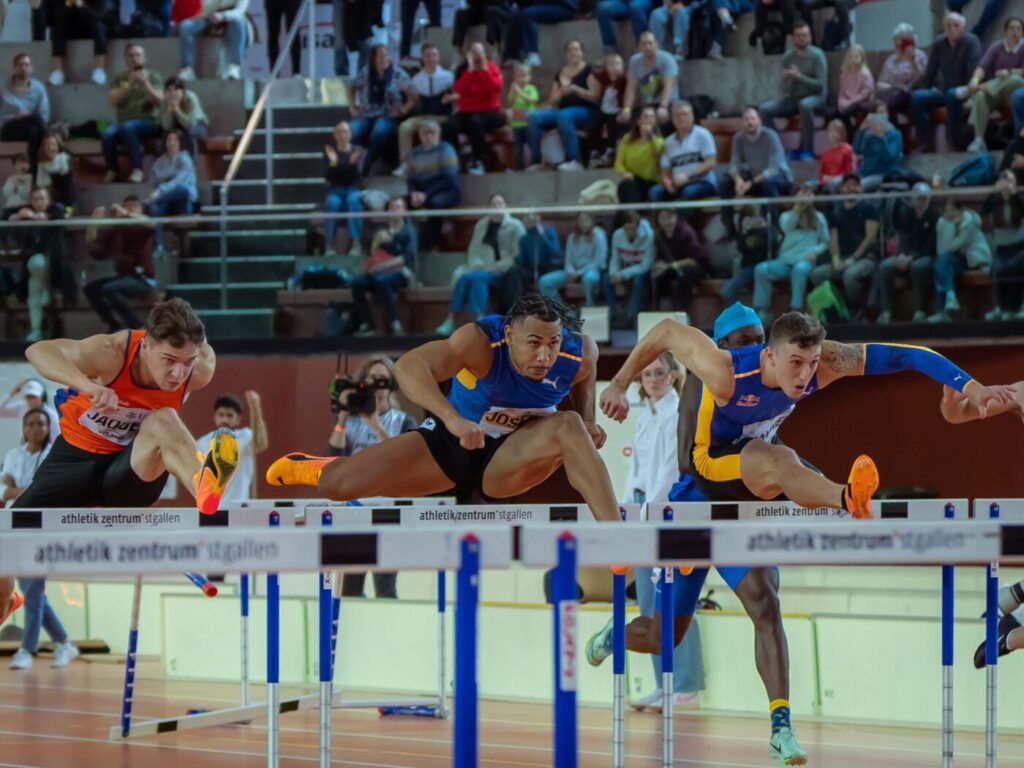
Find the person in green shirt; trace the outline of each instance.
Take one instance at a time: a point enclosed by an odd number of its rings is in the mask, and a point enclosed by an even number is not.
[[[792,33],[793,47],[782,58],[783,76],[782,97],[762,104],[760,110],[766,124],[771,125],[774,118],[800,115],[801,137],[801,149],[790,152],[789,160],[809,160],[814,158],[814,112],[825,105],[827,94],[828,72],[827,61],[821,49],[811,44],[811,29],[805,21],[796,23]]]
[[[527,133],[528,115],[536,110],[539,100],[539,93],[537,88],[531,81],[532,72],[529,65],[518,63],[513,68],[514,80],[507,93],[506,98],[509,105],[509,124],[514,132],[516,170],[522,170],[525,166],[523,156],[523,149],[527,142]],[[532,162],[539,162],[539,159],[530,158]]]
[[[141,183],[144,178],[143,169],[142,142],[146,139],[160,137],[159,111],[163,96],[163,80],[159,73],[146,67],[146,55],[142,44],[132,43],[125,48],[126,71],[116,76],[109,86],[108,101],[116,110],[116,120],[100,135],[107,170],[105,181],[109,183],[118,180],[118,146],[123,144],[131,163],[130,183]]]
[[[618,198],[620,203],[637,202],[647,203],[649,190],[659,182],[661,177],[660,162],[664,139],[657,131],[657,115],[654,106],[645,106],[637,114],[628,134],[620,140],[616,153],[614,169],[623,175],[618,187]]]

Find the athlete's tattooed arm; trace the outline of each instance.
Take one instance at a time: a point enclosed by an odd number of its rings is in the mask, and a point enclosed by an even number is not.
[[[828,340],[822,342],[822,351],[820,360],[818,377],[820,386],[824,386],[837,379],[848,376],[858,376],[864,374],[865,355],[865,346],[861,344],[851,345]]]

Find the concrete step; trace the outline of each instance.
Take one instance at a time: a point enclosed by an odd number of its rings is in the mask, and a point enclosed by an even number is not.
[[[226,259],[227,280],[234,283],[285,281],[293,274],[295,266],[295,257],[287,255],[269,256],[231,256]],[[180,283],[211,283],[220,281],[222,265],[220,257],[201,257],[181,260],[178,271],[178,279]]]
[[[261,230],[252,229],[229,231],[227,238],[227,252],[229,256],[241,255],[270,256],[302,252],[305,248],[306,234],[305,228],[292,226],[285,228]],[[220,256],[220,234],[215,231],[196,231],[189,238],[189,256],[195,258]]]
[[[232,310],[265,309],[275,307],[277,291],[285,287],[285,281],[266,281],[257,283],[229,283],[227,287],[227,307]],[[188,300],[193,307],[206,310],[221,309],[221,283],[178,283],[169,285],[165,288],[170,294]]]
[[[325,144],[331,140],[333,125],[328,123],[314,124],[304,126],[285,128],[274,128],[273,133],[273,152],[308,152],[316,148],[322,149]],[[266,148],[265,129],[259,128],[254,132],[247,152],[263,153]],[[244,120],[233,133],[240,140],[243,134]]]
[[[271,117],[272,124],[275,129],[313,126],[332,126],[339,121],[344,113],[343,108],[338,105],[304,104],[279,104],[275,103]],[[259,123],[261,128],[266,126],[267,113],[271,111],[268,106]]]
[[[212,340],[242,338],[270,338],[274,336],[274,316],[275,310],[271,307],[220,310],[197,307],[197,313],[205,325],[207,336]]]
[[[286,153],[276,152],[273,156],[273,172],[275,178],[283,178],[296,177],[307,178],[322,175],[326,166],[324,155],[320,152],[302,152]],[[261,152],[251,153],[245,156],[237,174],[236,179],[265,179],[267,170],[267,155]],[[224,158],[230,160],[231,155]]]

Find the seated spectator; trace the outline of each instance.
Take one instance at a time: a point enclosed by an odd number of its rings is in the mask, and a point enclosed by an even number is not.
[[[815,210],[811,193],[806,189],[801,189],[797,194],[801,198],[792,209],[781,214],[779,224],[784,237],[776,258],[759,262],[753,269],[753,280],[754,286],[753,305],[767,328],[772,319],[771,302],[771,287],[774,282],[789,280],[791,284],[790,304],[791,310],[804,311],[807,282],[820,256],[827,251],[829,244],[829,233],[828,224],[823,214]]]
[[[1024,184],[1024,127],[1015,136],[1013,140],[1003,153],[999,169],[1000,172],[1008,169],[1013,171],[1017,177],[1018,186]],[[1024,95],[1024,89],[1020,92]]]
[[[982,229],[980,216],[976,211],[963,206],[950,196],[946,201],[942,216],[937,222],[937,254],[934,266],[934,279],[936,312],[928,317],[928,322],[948,322],[960,308],[955,289],[955,282],[958,275],[968,269],[986,271],[990,269],[992,259],[990,247]]]
[[[460,52],[464,50],[466,32],[470,26],[486,25],[486,43],[497,51],[500,47],[510,11],[509,3],[505,0],[468,0],[465,8],[456,9],[453,21],[452,46],[456,51]]]
[[[656,113],[653,107],[643,107],[637,114],[630,130],[619,142],[614,167],[622,176],[618,186],[618,199],[620,203],[648,202],[650,190],[659,182],[661,176],[660,159],[665,140],[656,131]]]
[[[31,192],[34,186],[33,177],[30,171],[29,158],[23,153],[18,153],[13,159],[14,173],[7,177],[3,185],[4,206],[2,214],[4,220],[8,220],[21,209],[31,205]]]
[[[946,123],[949,140],[954,152],[962,147],[961,138],[963,115],[962,101],[957,95],[957,88],[966,86],[981,57],[981,44],[977,37],[964,31],[964,17],[957,13],[951,12],[944,17],[944,36],[933,43],[930,50],[927,66],[921,78],[913,85],[910,100],[910,111],[916,134],[918,148],[926,152],[934,152],[934,142],[930,129],[930,109],[937,107],[946,107]]]
[[[440,126],[432,120],[422,123],[419,129],[420,146],[414,148],[410,156],[407,183],[410,207],[414,209],[442,210],[458,206],[461,201],[461,188],[458,173],[458,160],[455,148],[450,144],[440,141]],[[421,246],[423,250],[430,251],[438,248],[443,222],[441,216],[430,216],[422,224]]]
[[[648,26],[658,45],[667,50],[672,50],[676,58],[685,59],[687,51],[687,41],[692,11],[685,0],[663,0],[662,4],[655,8],[649,17]],[[667,34],[671,23],[671,35]]]
[[[506,125],[507,118],[501,107],[502,73],[497,64],[488,60],[482,44],[474,43],[468,51],[465,67],[457,76],[454,87],[457,99],[456,128],[468,137],[471,153],[467,171],[475,175],[481,175],[485,172],[484,159],[486,152],[486,137],[488,133]]]
[[[624,106],[619,118],[621,123],[628,123],[632,110],[638,110],[646,106],[655,107],[658,126],[669,124],[670,116],[669,109],[671,102],[677,98],[677,88],[678,66],[674,56],[658,49],[658,45],[652,33],[648,30],[640,36],[638,45],[639,51],[630,58],[627,74],[627,83],[623,102]]]
[[[690,102],[683,100],[674,103],[672,107],[672,123],[675,131],[666,139],[660,159],[661,173],[661,183],[650,190],[649,195],[651,202],[662,202],[672,200],[695,200],[714,196],[716,192],[716,181],[714,171],[717,159],[717,151],[714,138],[706,128],[695,124],[694,111]]]
[[[743,129],[736,132],[732,140],[729,173],[723,176],[719,188],[719,197],[726,199],[749,197],[776,197],[789,194],[792,187],[792,175],[779,136],[773,129],[763,126],[759,109],[754,106],[747,106],[743,112]],[[724,225],[729,236],[735,237],[736,229],[732,214],[728,212],[724,218]]]
[[[708,255],[691,225],[673,209],[658,210],[654,243],[655,249],[655,260],[652,267],[655,295],[655,309],[658,309],[658,299],[662,296],[670,296],[672,310],[689,311],[695,288],[708,270]]]
[[[528,65],[517,63],[513,65],[513,82],[510,86],[506,97],[509,108],[508,115],[509,124],[512,128],[514,137],[515,165],[516,170],[521,170],[526,167],[524,153],[528,140],[528,119],[532,113],[536,111],[540,98],[537,87],[531,82],[532,72]]]
[[[518,33],[519,39],[511,48],[519,47],[518,51],[509,50],[510,46],[506,44],[504,51],[506,58],[510,57],[518,59],[525,53],[525,63],[533,67],[540,66],[538,30],[537,24],[556,24],[573,20],[577,13],[577,0],[542,0],[528,5],[514,5],[509,18],[509,32],[514,35]]]
[[[63,85],[65,81],[64,66],[67,49],[67,40],[92,38],[94,65],[91,77],[92,82],[101,85],[106,84],[107,80],[105,69],[109,30],[106,18],[107,4],[105,0],[77,0],[73,2],[53,2],[47,4],[51,35],[51,44],[52,66],[48,81],[50,85],[57,87]]]
[[[991,110],[1010,106],[1013,93],[1024,86],[1024,19],[1011,15],[1004,24],[1004,39],[992,44],[984,53],[966,88],[970,107],[968,123],[974,127],[975,137],[968,147],[969,152],[986,151],[985,135]],[[965,94],[961,92],[957,96],[962,98]]]
[[[860,177],[856,174],[849,174],[841,181],[840,194],[854,197],[835,204],[830,215],[831,236],[829,245],[830,262],[815,267],[809,276],[815,287],[827,279],[837,283],[841,283],[851,314],[855,315],[866,308],[869,288],[878,266],[879,252],[879,211],[876,202],[856,198],[862,193]]]
[[[357,213],[363,210],[361,199],[362,191],[365,186],[361,169],[364,149],[352,143],[352,132],[349,123],[341,121],[334,128],[333,143],[324,147],[326,163],[324,174],[328,189],[322,208],[327,213]],[[361,217],[349,217],[347,223],[350,245],[349,255],[357,258],[362,256],[360,235],[363,221]],[[338,219],[328,218],[324,221],[325,233],[325,256],[330,257],[336,256],[335,243]]]
[[[788,37],[795,24],[797,17],[796,8],[798,0],[758,0],[754,9],[755,19],[754,29],[750,34],[748,41],[752,49],[760,42],[761,50],[766,55],[779,55],[785,51]],[[777,10],[781,15],[781,29],[770,22],[769,14]]]
[[[895,304],[895,281],[898,276],[909,276],[914,296],[914,311],[912,321],[916,323],[925,321],[932,285],[932,271],[936,253],[936,233],[939,211],[931,202],[931,189],[927,183],[921,182],[914,185],[909,203],[903,199],[897,200],[892,215],[892,225],[898,234],[899,254],[884,259],[879,266],[881,302],[882,310],[876,322],[882,324],[892,323]]]
[[[154,188],[147,199],[146,210],[147,215],[156,218],[168,216],[187,215],[193,212],[198,201],[198,195],[195,166],[190,155],[182,149],[182,140],[179,133],[171,132],[164,137],[164,153],[155,160],[150,172],[151,182]],[[155,249],[158,255],[162,250],[162,227],[157,225],[154,235]]]
[[[194,80],[195,44],[196,37],[209,30],[223,30],[223,35],[227,64],[223,74],[226,79],[238,80],[242,78],[241,67],[245,53],[248,32],[246,16],[249,0],[203,0],[199,15],[180,22],[178,26],[180,40],[181,68],[178,74],[179,79],[186,82]],[[270,35],[268,46],[272,58],[276,62],[277,35]],[[293,67],[297,62],[297,56],[293,55]]]
[[[554,299],[561,301],[559,290],[569,283],[582,282],[585,306],[596,305],[602,275],[607,266],[608,252],[607,238],[603,229],[595,225],[592,216],[584,212],[578,215],[575,225],[566,242],[564,268],[548,272],[540,276],[537,287],[541,293]]]
[[[911,90],[926,70],[928,62],[928,53],[917,46],[913,27],[906,23],[899,23],[893,31],[893,37],[895,51],[887,57],[876,82],[876,95],[885,101],[891,123],[896,124],[898,114],[909,115]]]
[[[524,216],[525,231],[521,238],[517,257],[514,265],[503,274],[500,284],[500,298],[498,311],[504,313],[526,292],[537,291],[540,278],[545,275],[563,269],[563,255],[557,230],[552,226],[544,224],[538,213],[531,213]]]
[[[989,321],[1001,320],[1024,319],[1022,300],[1024,293],[1024,201],[1018,188],[1017,179],[1013,171],[1007,170],[1000,173],[993,192],[986,201],[984,212],[986,223],[992,233],[992,245],[996,248],[992,265],[995,306],[985,317]]]
[[[403,102],[408,98],[409,78],[404,70],[392,64],[387,45],[376,45],[371,48],[369,62],[348,85],[350,124],[354,142],[366,148],[362,170],[363,176],[369,176],[374,163],[382,151],[397,133],[398,120],[403,108]]]
[[[889,122],[887,108],[883,102],[878,102],[874,111],[867,116],[854,138],[853,151],[860,157],[859,170],[862,191],[870,193],[878,190],[885,178],[902,172],[902,133]]]
[[[388,212],[394,214],[387,219],[387,224],[374,234],[369,256],[364,263],[364,273],[352,278],[350,285],[360,324],[355,336],[368,336],[373,334],[372,316],[366,296],[367,292],[377,295],[383,302],[386,310],[388,326],[392,334],[397,336],[405,334],[398,313],[397,292],[408,285],[410,278],[415,276],[418,245],[418,235],[415,227],[404,214],[408,211],[404,198],[396,197],[388,201]]]
[[[832,193],[836,193],[844,176],[855,171],[853,148],[847,141],[847,130],[842,120],[834,119],[827,126],[829,145],[823,152],[821,157],[818,181],[819,191]]]
[[[19,53],[14,56],[13,71],[0,96],[0,142],[26,141],[31,173],[35,174],[38,151],[50,120],[50,111],[47,90],[40,81],[32,77],[33,70],[31,58],[25,53]]]
[[[613,325],[618,328],[634,327],[639,313],[654,262],[653,232],[648,221],[631,209],[623,215],[623,225],[612,234],[608,268],[604,282],[605,302],[612,312]],[[630,298],[625,315],[619,310],[615,295],[615,286],[621,283],[630,284]]]
[[[748,204],[740,207],[735,219],[738,219],[738,231],[736,239],[739,258],[734,261],[734,267],[732,275],[722,287],[721,292],[724,305],[729,306],[738,299],[740,294],[753,286],[755,267],[769,257],[770,245],[775,245],[763,207],[758,205]]]
[[[142,203],[137,195],[128,195],[121,203],[112,205],[109,211],[101,205],[91,215],[96,219],[134,219],[138,225],[90,227],[85,234],[91,257],[98,260],[111,260],[115,275],[92,280],[84,286],[83,291],[92,308],[106,325],[108,334],[125,328],[134,329],[145,326],[128,303],[128,299],[148,297],[155,289],[155,270],[152,256],[154,243],[154,230],[144,212]]]
[[[603,44],[605,48],[605,53],[615,52],[617,48],[617,39],[615,27],[615,21],[629,19],[635,39],[639,39],[640,35],[648,29],[648,18],[651,13],[652,0],[598,0],[596,7],[596,15]]]
[[[527,131],[532,160],[536,168],[541,158],[541,139],[544,132],[557,127],[563,146],[565,161],[558,166],[559,170],[568,171],[583,170],[577,130],[590,125],[595,118],[601,87],[590,66],[585,59],[581,43],[575,39],[565,45],[565,64],[555,77],[547,101],[548,107],[529,115]]]
[[[837,100],[838,116],[847,130],[847,135],[853,134],[855,124],[865,113],[874,108],[876,87],[874,78],[867,66],[864,48],[860,45],[852,45],[845,53],[841,70]]]
[[[594,73],[601,87],[600,104],[598,114],[592,123],[589,138],[591,153],[588,166],[592,168],[609,167],[614,163],[616,149],[627,128],[617,119],[622,109],[626,83],[626,79],[622,57],[617,53],[606,55],[604,70]]]
[[[27,302],[30,328],[25,340],[30,343],[42,339],[43,312],[51,301],[51,291],[60,291],[65,307],[73,303],[77,288],[71,266],[64,258],[63,233],[59,227],[49,226],[18,228],[15,234],[22,257],[23,267],[17,292],[19,300]],[[30,206],[23,208],[11,217],[10,221],[51,221],[65,218],[63,208],[52,203],[48,189],[36,187],[32,190]]]
[[[56,133],[47,133],[40,148],[35,185],[49,188],[52,202],[68,209],[74,208],[76,200],[76,192],[71,158],[65,150],[60,135]]]
[[[793,48],[787,51],[782,58],[783,81],[781,98],[763,103],[760,108],[763,118],[770,122],[776,118],[783,117],[787,118],[799,113],[801,130],[801,149],[790,152],[790,160],[808,160],[814,157],[814,112],[824,106],[827,94],[828,72],[827,61],[821,49],[811,44],[811,31],[807,22],[799,22],[792,27]]]
[[[455,331],[455,314],[465,311],[473,314],[476,319],[484,316],[488,305],[490,288],[497,285],[506,271],[514,266],[518,258],[521,241],[526,231],[523,223],[506,212],[507,204],[502,194],[494,193],[489,200],[489,206],[495,212],[476,222],[467,255],[467,264],[453,271],[454,289],[448,317],[436,330],[437,335],[448,336]]]
[[[440,66],[440,54],[436,46],[425,42],[421,48],[421,57],[422,67],[411,79],[407,93],[408,101],[405,108],[406,118],[398,125],[398,145],[401,164],[392,175],[404,175],[406,168],[405,164],[413,146],[413,141],[419,126],[423,120],[432,120],[443,126],[452,114],[452,90],[455,80],[452,72]],[[453,130],[452,139],[456,138]]]
[[[118,180],[118,144],[123,145],[129,157],[131,168],[129,181],[136,184],[143,181],[143,164],[142,141],[159,136],[161,132],[159,121],[159,108],[162,101],[162,79],[158,72],[146,68],[146,54],[141,44],[131,43],[125,49],[126,71],[116,76],[110,86],[108,98],[109,102],[116,110],[116,120],[102,132],[101,139],[107,171],[104,181],[108,183]]]
[[[165,84],[159,113],[160,127],[165,134],[174,131],[179,131],[184,142],[184,149],[192,155],[199,149],[199,141],[205,139],[209,134],[208,118],[196,93],[188,89],[183,81],[177,77],[170,77]]]
[[[726,32],[736,29],[736,19],[753,11],[756,4],[755,0],[712,0],[711,4],[714,12],[709,14],[707,20],[712,41],[708,54],[708,58],[716,60],[722,59],[726,42]]]

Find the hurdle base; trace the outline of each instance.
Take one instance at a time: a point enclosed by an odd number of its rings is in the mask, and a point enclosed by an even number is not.
[[[429,708],[435,710],[433,716],[438,717],[439,702],[437,698],[383,699],[370,699],[362,700],[358,699],[340,700],[336,697],[332,708],[375,709],[393,709],[397,710],[415,708]],[[447,709],[445,708],[443,716],[447,716]]]

